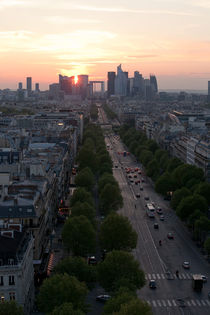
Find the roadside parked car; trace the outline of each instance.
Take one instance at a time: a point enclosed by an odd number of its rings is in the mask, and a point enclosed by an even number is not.
[[[100,295],[96,297],[96,301],[104,302],[108,301],[111,297],[110,295]]]

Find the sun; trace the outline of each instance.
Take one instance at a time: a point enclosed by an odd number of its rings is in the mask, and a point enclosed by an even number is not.
[[[76,74],[74,77],[74,80],[75,86],[78,82],[78,76]]]

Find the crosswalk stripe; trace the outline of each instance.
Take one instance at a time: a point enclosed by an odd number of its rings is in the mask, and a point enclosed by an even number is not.
[[[162,305],[160,301],[158,299],[157,301],[158,304],[161,308]]]
[[[204,301],[204,300],[199,301],[201,302],[201,305],[202,303],[205,307],[206,305]]]
[[[152,303],[155,308],[157,306],[155,301],[153,299]]]
[[[163,274],[161,274],[161,276],[164,280],[165,279],[165,275]]]
[[[148,300],[145,301],[150,305],[151,305],[151,302]]]
[[[148,280],[148,277],[145,273],[145,279]]]
[[[169,306],[172,306],[170,300],[167,300]]]
[[[160,275],[158,274],[157,273],[157,278],[160,279],[161,279]]]
[[[183,274],[182,272],[182,276],[185,280],[186,278],[185,274]]]
[[[154,274],[152,274],[153,279],[156,279],[156,275]]]
[[[210,301],[206,300],[205,301],[207,304],[208,305],[210,306]]]
[[[191,300],[191,303],[195,306],[196,306],[196,302],[195,304],[194,300]]]
[[[191,305],[190,301],[187,301],[187,305],[190,306],[191,306]]]
[[[198,306],[202,306],[201,305],[200,301],[196,299],[196,304],[197,302]]]
[[[149,274],[148,273],[148,278],[151,279],[151,275]]]
[[[172,300],[173,305],[176,306],[177,306],[176,301],[174,300]]]
[[[162,303],[165,307],[166,306],[166,302],[163,300],[162,299]]]
[[[188,279],[191,279],[191,275],[187,273],[186,275]]]

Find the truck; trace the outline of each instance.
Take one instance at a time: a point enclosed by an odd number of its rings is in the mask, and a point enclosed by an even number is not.
[[[192,274],[192,286],[194,290],[200,292],[202,290],[203,286],[203,280],[202,275],[198,274],[194,274],[193,276]]]

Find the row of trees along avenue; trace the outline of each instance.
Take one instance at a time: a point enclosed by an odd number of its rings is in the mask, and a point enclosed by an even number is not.
[[[123,201],[118,184],[112,174],[112,161],[106,149],[104,138],[101,128],[96,125],[89,125],[85,128],[83,145],[80,149],[77,157],[77,161],[79,165],[79,171],[75,178],[76,188],[70,200],[71,215],[65,223],[62,232],[62,237],[64,245],[69,252],[69,257],[59,262],[55,268],[52,276],[44,281],[37,299],[40,311],[51,314],[62,315],[66,314],[81,315],[86,313],[90,307],[85,302],[88,291],[93,289],[97,281],[112,297],[106,304],[104,308],[104,314],[117,314],[121,315],[140,314],[152,314],[148,304],[138,299],[135,291],[145,285],[145,276],[138,263],[130,252],[136,246],[137,240],[137,235],[127,218],[117,214],[116,211],[122,207]],[[103,255],[102,260],[95,266],[87,264],[87,257],[95,254],[98,240],[101,249],[106,249],[106,255]],[[96,214],[99,209],[105,219],[99,225]]]
[[[167,151],[160,148],[155,141],[148,139],[144,133],[126,125],[123,125],[119,130],[120,136],[129,149],[144,166],[145,167],[147,176],[151,177],[155,184],[155,190],[167,198],[171,196],[171,205],[181,219],[185,222],[192,233],[193,237],[198,243],[199,245],[204,246],[206,252],[210,256],[210,239],[208,236],[210,229],[210,221],[208,217],[208,210],[210,203],[210,184],[206,182],[203,171],[199,168],[193,165],[189,165],[184,163],[179,159],[175,157],[170,157]]]

